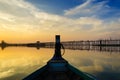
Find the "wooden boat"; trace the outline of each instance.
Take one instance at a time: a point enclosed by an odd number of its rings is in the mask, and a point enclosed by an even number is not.
[[[66,61],[63,57],[62,59],[61,52],[61,46],[60,39],[60,35],[56,35],[55,51],[55,53],[51,60],[48,61],[47,64],[38,70],[34,72],[30,75],[23,79],[24,80],[97,80],[92,76],[87,74],[77,69],[68,63],[68,61]]]

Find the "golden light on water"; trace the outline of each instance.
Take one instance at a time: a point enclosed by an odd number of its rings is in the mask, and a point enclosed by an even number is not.
[[[36,48],[14,47],[8,47],[4,49],[6,50],[0,50],[0,76],[0,80],[9,80],[7,79],[16,80],[20,80],[22,79],[33,72],[45,65],[52,57],[54,53],[54,49],[40,48],[42,49],[38,50]],[[119,66],[120,68],[119,62],[120,58],[119,54],[102,53],[100,52],[89,51],[71,50],[66,50],[66,51],[63,57],[71,64],[77,68],[84,72],[86,72],[90,74],[95,75],[98,73],[106,72],[113,73],[118,72],[120,71]]]
[[[1,74],[0,79],[1,80],[5,78],[7,78],[13,76],[17,74],[21,74],[22,75],[23,73],[23,76],[19,76],[19,78],[16,80],[20,80],[18,79],[21,78],[21,79],[37,69],[46,64],[46,62],[50,59],[51,55],[49,54],[53,54],[53,51],[49,50],[50,49],[46,50],[44,49],[40,50],[28,48],[6,48],[6,50],[1,51],[0,54],[1,55],[0,58],[0,76]]]

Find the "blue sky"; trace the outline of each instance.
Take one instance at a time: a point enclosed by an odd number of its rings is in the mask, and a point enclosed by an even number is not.
[[[37,7],[47,12],[57,14],[62,14],[65,12],[63,11],[74,7],[78,5],[79,5],[85,1],[81,0],[77,1],[79,0],[28,0],[28,1]]]
[[[98,39],[113,38],[119,38],[120,32],[120,0],[11,0],[11,2],[8,0],[0,0],[0,35],[1,39],[13,40],[13,42],[16,38],[16,41],[20,40],[31,41],[35,41],[40,39],[42,41],[52,41],[54,40],[50,37],[54,38],[54,35],[59,34],[63,36],[63,40],[81,40],[94,39]],[[13,34],[15,34],[14,36],[13,38]]]
[[[97,15],[101,18],[108,18],[114,16],[114,17],[118,17],[118,15],[120,16],[120,14],[119,14],[116,14],[120,12],[120,7],[119,3],[120,5],[120,0],[26,0],[29,2],[34,5],[40,9],[43,9],[41,10],[45,11],[49,13],[61,15],[64,15],[65,10],[68,10],[77,6],[81,5],[87,1],[91,1],[92,5],[93,5],[104,2],[103,9],[102,8],[100,12],[104,11],[104,9],[110,10],[104,14],[99,15],[99,14]],[[77,17],[79,17],[78,15]],[[106,6],[108,7],[105,7]]]

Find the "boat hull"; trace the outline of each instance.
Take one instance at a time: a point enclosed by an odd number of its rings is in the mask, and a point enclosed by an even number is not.
[[[57,62],[59,61],[55,62],[48,62],[47,65],[44,66],[30,75],[23,79],[24,80],[97,80],[95,78],[90,75],[86,74],[83,72],[74,67],[65,61],[59,62],[61,61]]]

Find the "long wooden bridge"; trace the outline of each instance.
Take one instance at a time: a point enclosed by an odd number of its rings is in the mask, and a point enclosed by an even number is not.
[[[120,39],[114,40],[111,39],[107,40],[90,40],[82,41],[84,40],[78,41],[65,41],[61,42],[63,45],[65,49],[81,50],[95,50],[100,51],[115,52],[120,52]],[[38,41],[35,43],[24,43],[20,44],[22,43],[16,44],[17,43],[12,44],[14,43],[10,44],[12,43],[7,43],[4,41],[3,40],[0,44],[1,48],[3,49],[7,47],[15,47],[13,46],[17,47],[21,46],[19,47],[36,47],[38,50],[40,47],[47,48],[54,48],[55,47],[55,43],[53,42],[42,42],[42,43],[39,41]]]
[[[74,47],[78,48],[77,47],[79,48],[81,46],[117,46],[115,47],[120,46],[120,40],[94,40],[96,41],[90,40],[92,41],[88,40],[86,41],[63,41],[62,44],[67,48],[76,48]],[[45,42],[45,47],[54,47],[54,42]]]
[[[120,52],[120,40],[113,40],[109,39],[111,40],[96,40],[92,41],[94,40],[89,41],[91,40],[83,41],[84,40],[80,41],[65,41],[61,42],[66,49],[81,50],[94,50],[101,51],[105,51],[109,52],[107,51],[112,52]],[[46,42],[45,45],[46,48],[54,48],[54,44],[55,46],[54,42]]]

